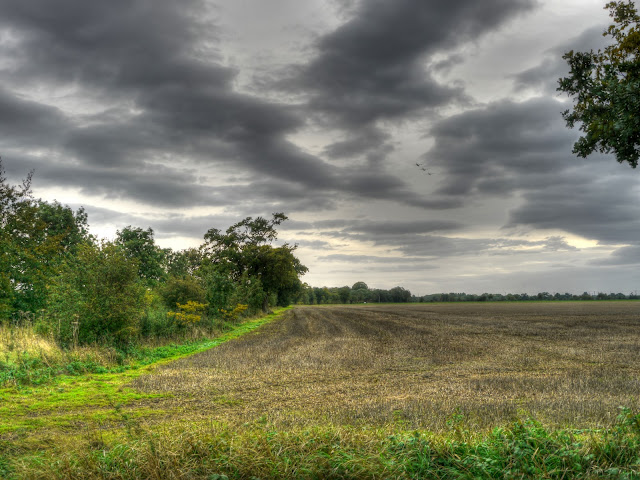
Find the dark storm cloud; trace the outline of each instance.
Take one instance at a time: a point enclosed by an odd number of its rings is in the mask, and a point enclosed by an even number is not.
[[[511,211],[508,226],[524,225],[544,229],[561,229],[588,238],[597,240],[603,244],[615,244],[636,243],[640,235],[640,213],[637,206],[639,192],[635,175],[624,178],[610,176],[584,175],[584,182],[572,180],[568,175],[564,183],[554,185],[524,194],[525,203]],[[616,162],[612,159],[604,159],[605,162]]]
[[[58,140],[68,127],[68,122],[66,117],[59,109],[26,99],[11,93],[0,86],[0,132],[2,132],[3,142],[10,147],[18,147],[22,145],[27,145],[32,148],[47,146],[50,142]]]
[[[304,119],[289,107],[235,92],[232,83],[237,71],[218,64],[216,56],[205,43],[215,41],[215,26],[206,23],[205,2],[131,1],[100,3],[65,0],[53,8],[45,1],[1,3],[0,29],[17,40],[6,48],[13,61],[2,72],[15,85],[28,83],[76,88],[76,94],[104,103],[110,101],[110,109],[98,115],[76,115],[68,132],[53,145],[79,163],[95,169],[93,178],[83,178],[80,187],[96,185],[98,194],[104,188],[150,204],[157,201],[145,163],[155,157],[183,153],[201,161],[230,163],[268,178],[279,178],[314,189],[350,188],[347,183],[337,185],[330,166],[316,157],[307,154],[285,138],[304,124]],[[20,100],[6,94],[0,96],[0,101],[14,117],[13,131],[33,118],[37,119],[27,131],[38,133],[39,126],[54,131],[62,124],[53,108]],[[175,198],[201,203],[207,195],[196,186],[191,190],[182,188],[175,177],[167,177],[161,188],[172,182],[178,196],[163,195],[165,201]],[[109,168],[120,169],[127,167],[126,173],[104,171]]]
[[[433,79],[425,67],[425,58],[441,50],[447,50],[474,39],[495,28],[516,14],[531,10],[537,3],[533,0],[493,0],[480,3],[472,0],[453,2],[441,0],[401,0],[390,2],[383,0],[360,1],[351,19],[334,31],[321,37],[316,43],[317,55],[310,63],[298,67],[293,77],[281,82],[281,87],[306,92],[310,95],[309,105],[314,112],[324,115],[329,122],[351,129],[363,129],[370,132],[373,124],[379,120],[402,119],[428,108],[438,107],[454,101],[466,101],[467,97],[461,88],[442,85]],[[338,142],[329,148],[329,152],[356,154],[369,149],[361,140],[363,135],[355,133],[353,140]]]
[[[194,17],[206,13],[206,3],[200,0],[185,0],[179,4],[167,1],[131,0],[117,0],[109,2],[86,2],[75,0],[58,0],[53,9],[47,0],[34,0],[27,2],[3,1],[0,5],[2,11],[1,26],[19,39],[17,45],[7,53],[13,57],[15,67],[8,72],[21,80],[70,82],[77,81],[86,87],[114,86],[118,88],[148,86],[173,83],[201,86],[207,84],[221,85],[229,82],[234,75],[231,70],[212,64],[196,61],[199,38],[212,39],[212,31]]]
[[[164,205],[218,205],[227,198],[196,183],[188,187],[186,169],[213,163],[239,169],[265,196],[270,188],[275,197],[265,202],[276,207],[288,201],[300,209],[331,208],[335,199],[352,197],[384,199],[422,208],[446,209],[460,204],[443,195],[426,198],[411,191],[405,183],[380,169],[382,159],[392,151],[387,134],[369,121],[395,116],[451,100],[458,93],[432,83],[420,67],[420,56],[447,44],[441,23],[445,18],[459,29],[460,42],[478,35],[531,4],[528,0],[513,2],[494,0],[488,8],[463,7],[472,20],[435,2],[430,14],[422,4],[362,2],[354,19],[319,41],[319,56],[303,69],[308,72],[336,63],[335,80],[345,84],[342,93],[363,106],[360,112],[338,113],[341,118],[351,117],[364,127],[325,148],[327,157],[342,158],[366,152],[370,171],[330,165],[287,139],[304,126],[311,108],[327,111],[321,104],[330,100],[334,95],[325,75],[316,86],[301,86],[317,92],[308,106],[295,108],[234,91],[237,70],[221,65],[219,54],[210,46],[216,42],[216,27],[204,1],[180,2],[134,0],[103,3],[62,0],[53,8],[44,0],[28,2],[1,2],[0,30],[15,40],[2,47],[10,61],[0,67],[9,89],[0,93],[0,101],[15,120],[4,132],[22,130],[30,134],[12,137],[31,147],[47,137],[47,148],[79,167],[72,175],[62,163],[59,176],[46,169],[45,177],[90,193]],[[98,113],[82,113],[72,108],[64,113],[46,105],[17,98],[9,88],[26,85],[59,88],[77,98],[107,106]],[[402,28],[395,39],[400,23],[388,24],[386,14],[395,22],[410,21],[412,31],[439,25],[440,30],[411,39]],[[363,71],[339,71],[342,54],[348,61],[363,61]],[[149,165],[159,158],[176,162],[172,171],[154,171]],[[378,62],[381,69],[369,81],[361,76]],[[420,21],[416,22],[408,10],[418,5]],[[5,138],[0,141],[3,152],[13,143]],[[370,51],[363,44],[368,38],[373,41]],[[270,187],[279,181],[279,191]]]
[[[395,1],[374,0],[360,3],[352,19],[331,33],[320,38],[317,44],[318,57],[302,68],[296,81],[299,87],[312,92],[311,105],[351,127],[365,125],[379,119],[394,118],[428,107],[439,106],[463,95],[459,89],[442,86],[430,77],[422,65],[425,57],[441,49],[447,50],[477,37],[496,27],[514,15],[531,9],[536,3],[529,0],[496,0],[481,3],[470,0],[454,3],[442,0],[401,0]]]
[[[507,195],[521,188],[532,188],[537,185],[546,185],[554,180],[555,175],[569,166],[567,162],[574,134],[567,130],[560,115],[563,106],[550,99],[536,98],[525,102],[501,101],[442,120],[432,128],[431,133],[436,145],[423,157],[429,167],[436,167],[446,174],[437,191],[442,194],[465,197],[470,194]]]

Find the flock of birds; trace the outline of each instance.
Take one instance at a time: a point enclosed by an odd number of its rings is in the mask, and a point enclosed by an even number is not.
[[[418,167],[424,172],[428,175],[432,175],[432,174],[425,165],[427,164],[421,163],[416,163],[417,168]]]

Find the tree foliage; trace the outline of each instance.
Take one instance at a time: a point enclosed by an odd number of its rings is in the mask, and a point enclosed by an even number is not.
[[[91,241],[88,231],[87,216],[82,208],[75,212],[57,202],[49,203],[33,198],[31,190],[31,172],[20,186],[15,186],[8,183],[0,161],[0,316],[8,316],[15,312],[26,311],[35,312],[46,307],[47,286],[67,260],[77,254],[80,245]]]
[[[119,246],[108,242],[98,245],[82,245],[75,260],[66,264],[63,270],[50,287],[51,292],[47,318],[54,333],[62,345],[69,346],[75,341],[81,344],[98,342],[120,346],[136,342],[140,321],[144,313],[144,289],[138,278],[138,263],[126,255]],[[73,332],[74,323],[77,330]]]
[[[88,232],[87,215],[82,208],[75,212],[57,202],[47,202],[34,198],[31,191],[31,173],[17,187],[8,183],[0,160],[0,321],[29,312],[38,312],[38,327],[54,335],[61,345],[68,347],[85,343],[108,343],[120,347],[137,342],[140,336],[169,336],[191,330],[221,327],[224,323],[275,305],[286,305],[298,301],[302,286],[299,277],[307,271],[294,254],[296,246],[272,244],[277,240],[277,227],[288,218],[279,212],[269,219],[248,217],[222,232],[216,229],[209,230],[201,247],[175,252],[155,245],[153,229],[128,226],[118,231],[115,242],[98,242]]]
[[[165,252],[155,244],[154,237],[154,231],[150,228],[144,229],[137,227],[128,226],[117,232],[117,238],[116,242],[123,248],[129,258],[135,259],[139,267],[138,275],[143,281],[149,285],[156,285],[165,275],[165,271],[163,267]]]
[[[579,156],[585,158],[595,151],[602,153],[614,153],[619,163],[628,162],[634,169],[637,165],[640,154],[640,64],[640,17],[633,1],[610,1],[605,8],[609,9],[614,22],[603,35],[612,37],[614,42],[602,51],[577,52],[569,51],[563,56],[570,68],[569,76],[559,79],[558,90],[572,97],[574,104],[573,110],[567,110],[562,113],[568,127],[573,128],[579,123],[579,130],[584,133],[574,145],[573,152]]]
[[[203,271],[209,285],[209,294],[208,299],[211,305],[220,308],[226,308],[237,287],[258,282],[262,289],[262,311],[268,310],[269,300],[274,297],[276,305],[288,305],[295,295],[301,291],[302,284],[298,278],[308,270],[293,254],[297,247],[286,244],[276,248],[270,244],[277,239],[276,227],[288,218],[282,213],[274,213],[271,219],[249,217],[231,226],[223,233],[217,229],[210,229],[205,235],[205,242],[202,248],[205,259],[203,263]],[[253,297],[257,294],[255,287],[251,289]]]

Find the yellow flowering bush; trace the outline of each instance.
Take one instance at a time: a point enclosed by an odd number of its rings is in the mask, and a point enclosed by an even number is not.
[[[177,303],[178,311],[170,311],[166,314],[175,320],[180,326],[188,326],[198,324],[202,319],[202,315],[207,305],[196,301],[189,301],[185,304]]]
[[[248,309],[248,305],[244,304],[237,304],[232,310],[218,309],[224,319],[225,320],[234,323],[236,323],[242,314]]]

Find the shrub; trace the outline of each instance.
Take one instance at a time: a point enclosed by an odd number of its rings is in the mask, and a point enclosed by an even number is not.
[[[227,310],[225,309],[219,309],[219,311],[225,321],[233,323],[237,323],[242,316],[244,312],[248,309],[248,305],[244,304],[238,304],[232,309]]]
[[[206,303],[206,292],[199,280],[192,276],[186,276],[182,277],[171,277],[162,285],[157,289],[166,307],[170,309],[175,309],[178,304],[185,304],[190,301],[194,301],[200,303]]]
[[[192,326],[201,322],[203,313],[208,305],[193,301],[189,301],[185,304],[178,304],[178,311],[171,311],[167,313],[167,317],[173,318],[180,327],[185,327]]]
[[[124,253],[113,244],[106,242],[99,246],[83,245],[80,249],[77,259],[71,264],[67,264],[50,289],[48,316],[49,327],[57,340],[64,347],[80,344],[97,343],[110,344],[118,346],[134,343],[139,332],[140,322],[145,310],[145,290],[138,281],[138,268],[136,263],[126,257]]]

